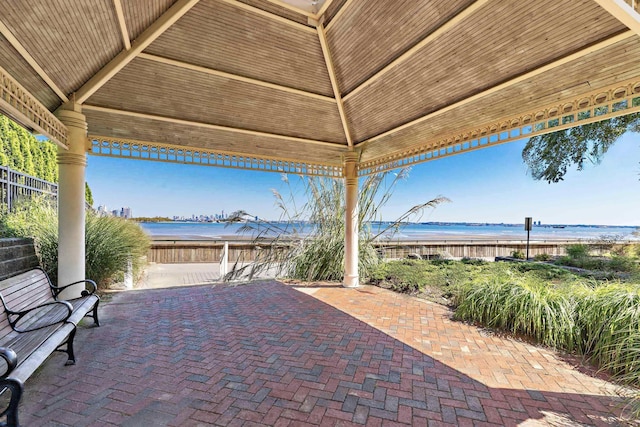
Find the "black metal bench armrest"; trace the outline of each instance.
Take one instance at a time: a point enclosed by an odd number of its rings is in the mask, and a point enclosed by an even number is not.
[[[57,300],[58,295],[65,289],[71,286],[83,283],[90,285],[90,289],[86,289],[81,292],[81,295],[84,296],[93,295],[97,291],[97,287],[96,283],[92,280],[88,279],[83,279],[85,280],[81,280],[62,286],[56,286],[50,283],[50,286],[54,294],[54,296]]]
[[[14,311],[5,307],[9,323],[15,332],[28,332],[33,331],[67,321],[73,312],[73,307],[68,301],[55,301],[43,304],[21,311]],[[44,309],[51,306],[56,306],[60,306],[59,310],[52,309],[47,313],[50,315],[40,317],[30,324],[27,328],[23,329],[18,326],[18,323],[31,313],[35,311]]]
[[[4,361],[6,365],[6,371],[0,374],[0,378],[6,378],[13,370],[17,365],[17,356],[15,352],[11,348],[5,347],[0,347],[0,356]]]

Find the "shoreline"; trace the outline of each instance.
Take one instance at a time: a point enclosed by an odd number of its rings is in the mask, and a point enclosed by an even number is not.
[[[440,233],[427,236],[409,236],[391,239],[378,239],[376,243],[381,244],[389,243],[394,245],[410,243],[417,244],[434,244],[443,242],[462,243],[479,243],[522,242],[526,243],[526,237],[521,237],[500,235],[496,234],[479,236],[474,234],[457,234],[453,235]],[[253,242],[254,238],[250,236],[235,235],[220,235],[216,236],[198,235],[163,235],[159,234],[149,236],[152,242],[156,243],[169,242],[241,242]],[[529,238],[530,243],[573,243],[588,242],[594,240],[593,238],[574,238],[558,236],[537,236]],[[268,238],[264,238],[260,240],[266,244],[273,239]],[[620,242],[636,242],[638,240],[628,239]]]

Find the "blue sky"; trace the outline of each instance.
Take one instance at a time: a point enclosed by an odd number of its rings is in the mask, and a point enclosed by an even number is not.
[[[526,215],[543,223],[581,224],[640,225],[640,135],[628,133],[617,142],[598,165],[587,165],[582,172],[571,170],[562,182],[553,184],[532,180],[520,156],[526,141],[518,141],[413,166],[407,180],[399,184],[390,203],[383,210],[384,219],[393,220],[413,206],[439,196],[445,196],[452,201],[424,214],[421,221],[522,223]],[[280,213],[275,206],[271,188],[287,193],[280,174],[190,165],[88,156],[87,180],[93,192],[96,207],[103,204],[112,209],[128,206],[132,208],[134,216],[186,216],[227,212],[242,209],[266,219],[277,219]]]

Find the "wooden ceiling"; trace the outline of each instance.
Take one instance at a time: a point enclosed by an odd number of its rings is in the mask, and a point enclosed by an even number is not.
[[[514,0],[324,0],[90,0],[0,0],[0,109],[29,128],[48,135],[64,145],[64,129],[48,115],[69,100],[80,103],[87,118],[93,154],[123,155],[121,150],[99,149],[114,143],[136,147],[161,147],[318,166],[341,167],[345,151],[360,151],[362,173],[440,157],[526,136],[635,111],[633,100],[640,95],[640,21],[636,4],[619,0],[539,0],[533,3]]]

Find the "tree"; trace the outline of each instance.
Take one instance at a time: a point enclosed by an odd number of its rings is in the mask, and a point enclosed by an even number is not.
[[[88,183],[85,182],[85,199],[86,203],[90,206],[93,206],[94,201],[93,199],[92,192],[89,186],[88,187]]]
[[[532,176],[536,180],[545,180],[549,183],[562,181],[569,167],[576,165],[578,170],[582,170],[586,161],[597,165],[611,146],[627,131],[640,132],[640,113],[634,113],[599,122],[586,124],[565,130],[530,138],[522,152],[522,157]]]
[[[6,117],[0,114],[0,165],[9,167],[14,170],[54,183],[58,182],[57,148],[55,144],[48,140],[39,140],[29,132]],[[85,199],[89,205],[93,206],[93,197],[89,186],[85,182]]]

